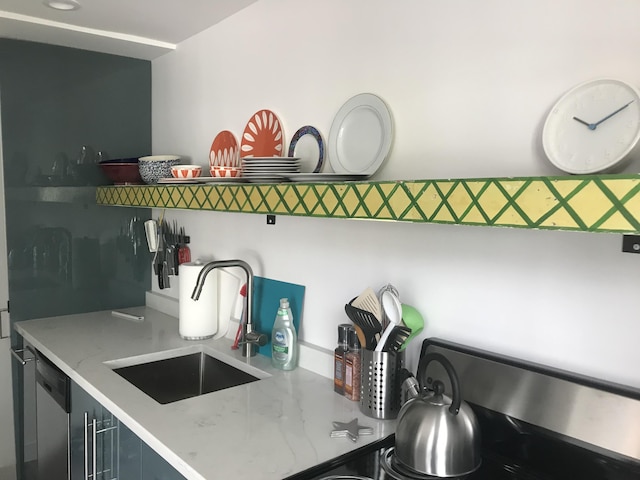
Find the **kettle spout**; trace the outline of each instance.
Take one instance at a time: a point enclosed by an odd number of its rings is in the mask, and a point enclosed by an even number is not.
[[[417,397],[420,393],[420,388],[419,383],[414,376],[409,376],[402,382],[401,387],[401,393],[402,405],[408,401],[412,399]]]

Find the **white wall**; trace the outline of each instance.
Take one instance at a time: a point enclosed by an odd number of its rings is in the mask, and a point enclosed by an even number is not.
[[[480,1],[384,0],[262,0],[225,21],[180,44],[177,50],[153,61],[153,152],[182,154],[193,163],[206,166],[211,141],[220,130],[229,129],[239,138],[250,115],[263,107],[278,113],[288,138],[303,124],[315,125],[327,139],[333,117],[344,102],[357,93],[372,92],[386,100],[395,121],[395,140],[390,157],[374,178],[400,179],[562,174],[545,159],[540,146],[540,128],[552,103],[576,83],[602,76],[618,77],[640,85],[639,30],[640,2],[633,0],[486,0]],[[402,300],[421,309],[428,322],[424,336],[439,336],[640,388],[638,296],[640,257],[620,253],[621,237],[616,235],[278,217],[276,226],[266,226],[265,216],[175,211],[166,214],[184,224],[192,238],[193,256],[240,257],[249,260],[260,275],[306,285],[307,289],[302,340],[332,350],[336,340],[336,324],[344,322],[343,304],[366,287],[392,282],[400,289]],[[415,341],[410,352],[413,367],[420,342]],[[639,162],[633,162],[625,171],[637,172]]]

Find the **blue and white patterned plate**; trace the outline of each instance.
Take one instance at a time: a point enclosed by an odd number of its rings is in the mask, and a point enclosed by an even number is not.
[[[324,160],[324,144],[321,136],[318,130],[312,126],[303,126],[295,132],[291,140],[288,152],[289,157],[301,157],[301,173],[319,173],[322,168]],[[298,143],[304,136],[314,139],[316,143],[305,141]]]

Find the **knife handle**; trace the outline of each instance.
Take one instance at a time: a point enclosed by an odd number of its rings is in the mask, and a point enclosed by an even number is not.
[[[164,288],[170,288],[170,281],[169,276],[171,272],[170,271],[167,261],[165,260],[163,263],[163,284]]]
[[[191,254],[190,249],[187,245],[181,244],[178,249],[178,264],[180,264],[187,263],[191,261]]]
[[[163,263],[158,263],[157,266],[157,271],[158,283],[159,289],[163,289],[165,288],[164,279],[164,267]]]

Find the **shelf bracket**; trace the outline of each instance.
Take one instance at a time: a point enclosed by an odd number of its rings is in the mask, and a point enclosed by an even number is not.
[[[627,253],[633,253],[637,254],[640,253],[640,235],[623,235],[622,252]]]

